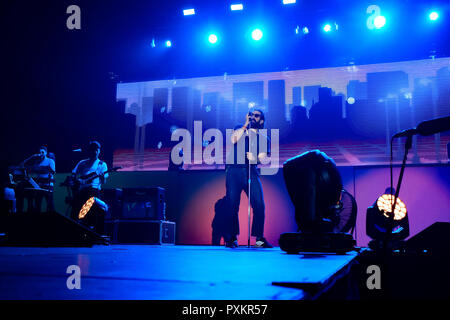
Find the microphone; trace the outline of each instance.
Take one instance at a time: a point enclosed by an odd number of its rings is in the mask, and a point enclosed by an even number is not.
[[[450,116],[445,116],[447,117],[443,117],[425,121],[421,122],[417,127],[417,129],[420,135],[425,136],[431,135],[449,130],[450,130]]]
[[[427,136],[446,131],[450,129],[450,116],[445,116],[447,117],[443,117],[430,120],[424,121],[418,124],[416,128],[407,129],[395,134],[392,138],[407,137],[412,136],[418,134],[422,136]]]
[[[408,137],[411,136],[415,135],[419,133],[417,129],[415,128],[411,128],[413,129],[407,129],[399,132],[395,134],[392,138]]]
[[[73,150],[71,151],[73,152],[82,152],[82,149],[75,149]]]

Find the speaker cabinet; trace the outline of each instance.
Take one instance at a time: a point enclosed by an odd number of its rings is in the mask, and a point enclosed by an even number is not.
[[[165,220],[165,208],[166,204],[165,199],[165,189],[158,187],[142,187],[140,188],[124,188],[122,195],[122,212],[121,219],[137,219],[160,220]]]
[[[449,245],[450,243],[450,222],[436,222],[419,233],[410,238],[406,242],[406,246],[408,250],[415,252],[421,252],[425,251],[437,254],[444,254],[450,255]]]
[[[156,220],[115,220],[106,222],[106,229],[109,236],[110,236],[113,243],[144,244],[156,244],[160,245],[167,244],[175,244],[175,222]]]

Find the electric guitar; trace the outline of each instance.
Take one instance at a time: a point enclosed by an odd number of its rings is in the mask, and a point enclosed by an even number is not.
[[[103,173],[99,174],[95,172],[92,172],[86,175],[80,177],[73,180],[72,185],[72,189],[75,191],[79,191],[81,188],[81,186],[88,184],[95,179],[108,173],[115,172],[123,168],[121,166],[117,166],[110,169]]]

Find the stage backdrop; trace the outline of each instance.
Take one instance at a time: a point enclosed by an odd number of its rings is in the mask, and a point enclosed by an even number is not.
[[[127,141],[126,145],[116,150],[114,154],[114,165],[121,165],[127,171],[168,170],[170,150],[175,143],[170,141],[171,133],[178,128],[187,128],[193,133],[193,121],[202,121],[202,129],[217,128],[224,132],[243,122],[250,106],[260,106],[266,114],[266,129],[280,129],[280,145],[279,164],[298,153],[315,148],[325,151],[341,166],[351,166],[387,164],[389,160],[389,138],[395,133],[415,126],[421,121],[450,114],[450,58],[433,59],[365,65],[351,65],[340,67],[250,74],[230,75],[226,74],[214,77],[178,79],[117,84],[117,96],[119,112],[118,140]],[[448,133],[429,137],[415,137],[409,163],[417,164],[446,162],[447,156],[446,145],[450,140]],[[221,169],[221,165],[207,165],[203,164],[185,165],[185,169]],[[399,139],[394,146],[395,160],[401,160],[403,143]],[[202,141],[204,147],[209,141]]]

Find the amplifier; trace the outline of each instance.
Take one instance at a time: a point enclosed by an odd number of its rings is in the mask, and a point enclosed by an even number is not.
[[[105,229],[110,237],[112,243],[144,244],[157,244],[162,245],[171,244],[171,245],[175,244],[175,222],[156,220],[111,220],[105,222]]]
[[[161,220],[166,220],[165,213],[166,206],[165,197],[165,189],[158,187],[140,187],[138,188],[124,188],[122,194],[122,212],[121,219],[138,219]]]
[[[103,189],[101,192],[101,200],[102,200],[108,205],[109,209],[106,213],[105,215],[105,219],[118,219],[121,217],[123,209],[122,202],[122,189],[114,188],[110,188],[112,189]]]

